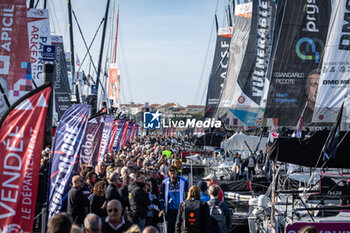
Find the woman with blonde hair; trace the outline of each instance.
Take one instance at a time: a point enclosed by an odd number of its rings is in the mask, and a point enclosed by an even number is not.
[[[175,227],[175,233],[194,233],[205,232],[206,225],[210,226],[211,222],[209,212],[209,208],[206,202],[200,201],[201,195],[200,190],[197,186],[193,185],[189,190],[188,195],[185,201],[180,204],[177,216]]]

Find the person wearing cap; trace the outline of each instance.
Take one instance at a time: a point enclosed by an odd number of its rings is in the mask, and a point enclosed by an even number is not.
[[[212,185],[218,185],[220,188],[220,192],[218,198],[221,202],[224,202],[224,193],[220,186],[219,185],[217,181],[217,178],[215,174],[212,173],[207,176],[203,178],[206,182],[208,187],[210,187]]]
[[[199,182],[198,182],[197,186],[200,190],[201,192],[201,196],[200,200],[203,202],[206,202],[210,200],[210,196],[208,195],[207,194],[208,187],[206,183],[207,182],[201,181]]]

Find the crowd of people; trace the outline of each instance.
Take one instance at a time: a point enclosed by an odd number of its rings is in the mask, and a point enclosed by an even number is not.
[[[165,227],[168,233],[199,232],[228,233],[231,228],[231,213],[224,199],[223,191],[218,184],[215,174],[209,175],[196,185],[190,187],[187,179],[181,176],[182,170],[182,163],[179,154],[182,149],[180,145],[184,139],[180,137],[166,138],[157,135],[137,137],[118,152],[110,152],[103,161],[99,161],[95,166],[88,164],[81,164],[72,180],[72,186],[68,194],[67,212],[57,214],[50,218],[48,222],[47,231],[51,233],[68,232],[94,232],[110,233],[129,232],[161,232],[161,227]],[[48,176],[48,164],[50,159],[49,150],[45,150],[43,154],[41,176]]]

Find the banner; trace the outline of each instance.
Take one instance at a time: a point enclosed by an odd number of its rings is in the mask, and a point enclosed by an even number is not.
[[[211,73],[209,81],[206,103],[205,118],[212,118],[213,115],[217,107],[226,76],[228,64],[229,50],[230,41],[232,36],[232,27],[228,27],[224,28],[219,28],[217,36],[215,51]]]
[[[1,120],[0,125],[0,149],[1,153],[0,162],[1,160],[0,173],[1,192],[0,203],[1,208],[0,215],[0,232],[9,232],[10,229],[16,229],[16,232],[32,232],[35,213],[36,202],[40,164],[41,152],[43,148],[45,130],[45,126],[51,89],[51,84],[46,84],[24,96],[10,107]]]
[[[82,139],[86,129],[90,112],[91,106],[84,104],[77,104],[72,106],[65,112],[60,121],[53,141],[51,156],[51,173],[49,179],[49,188],[48,211],[48,219],[59,212],[66,210],[67,200],[68,193],[71,187],[72,178],[75,174],[79,163],[79,156],[82,143]]]
[[[243,62],[246,51],[251,28],[252,21],[253,3],[252,2],[248,3],[240,4],[235,7],[235,13],[234,20],[235,24],[233,28],[232,38],[230,43],[227,73],[224,83],[218,106],[215,113],[215,118],[224,118],[232,104],[233,97],[237,84],[238,75]]]
[[[0,83],[10,103],[11,104],[32,90],[32,80],[31,76],[30,60],[28,40],[27,20],[26,1],[24,0],[14,0],[10,1],[0,1],[0,22],[2,22],[0,41]],[[0,97],[0,117],[2,116],[8,107],[2,96]]]
[[[99,150],[102,136],[103,132],[105,117],[105,114],[102,114],[95,117],[91,118],[88,122],[84,137],[83,138],[83,143],[80,152],[81,156],[80,160],[81,164],[93,164],[93,165],[97,164],[99,157]]]
[[[35,9],[29,8],[27,10],[28,30],[29,38],[28,36],[29,41],[30,57],[31,67],[31,71],[33,84],[33,88],[38,87],[43,84],[42,76],[43,66],[45,62],[43,60],[43,51],[44,45],[51,45],[50,25],[49,20],[49,11],[46,9]]]
[[[350,71],[350,63],[349,59],[350,53],[350,36],[348,32],[350,18],[349,17],[350,11],[349,2],[338,0],[333,2],[332,13],[330,23],[333,26],[329,28],[328,35],[323,61],[319,83],[317,91],[317,97],[315,105],[315,109],[312,121],[320,123],[327,122],[335,122],[337,115],[342,104],[344,101],[345,115],[349,114],[349,103]],[[343,122],[350,122],[349,117],[343,117]]]
[[[102,136],[100,140],[99,155],[98,154],[99,161],[103,160],[106,154],[108,154],[108,146],[110,139],[113,123],[113,117],[108,115],[105,115],[105,119],[103,127]]]
[[[110,102],[111,100],[111,106],[116,108],[118,106],[120,99],[120,72],[118,68],[116,63],[111,63],[110,66],[109,71],[108,98]]]
[[[134,123],[130,122],[128,126],[126,137],[125,141],[126,140],[124,145],[126,144],[130,141],[132,134],[133,129],[135,125]]]
[[[123,127],[124,127],[122,132],[120,144],[120,149],[122,149],[126,144],[127,134],[130,129],[131,124],[129,120],[127,120],[124,125]]]
[[[323,51],[328,29],[331,9],[331,1],[325,0],[315,1],[311,3],[307,0],[296,0],[294,1],[287,1],[284,12],[284,16],[275,56],[271,80],[264,117],[278,119],[278,126],[295,126],[308,99],[309,103],[305,111],[303,118],[304,127],[310,123],[314,106],[319,77],[320,59]]]
[[[126,120],[124,119],[120,119],[119,122],[116,132],[115,137],[113,141],[113,150],[118,152],[120,150],[121,146],[121,140],[123,135],[124,129],[126,122]]]
[[[63,38],[60,36],[51,36],[51,42],[55,47],[55,58],[54,65],[55,63],[54,78],[54,105],[53,120],[53,124],[56,125],[63,115],[71,105],[70,98],[70,87],[68,79],[68,75],[63,44]]]
[[[230,54],[228,71],[227,75],[228,77],[224,87],[223,94],[221,98],[222,103],[220,106],[224,112],[228,110],[246,126],[256,126],[258,119],[263,117],[266,101],[268,88],[270,83],[269,74],[272,46],[276,15],[276,3],[272,0],[265,0],[259,1],[255,0],[249,4],[252,8],[252,16],[249,21],[243,17],[245,23],[242,31],[233,34],[232,49]],[[245,47],[239,48],[239,43],[245,43],[246,50],[239,51]],[[235,12],[235,18],[242,19],[239,12]],[[238,58],[243,58],[237,65]],[[241,39],[246,41],[238,43]],[[242,27],[238,27],[236,30],[242,29]]]
[[[121,119],[116,119],[118,120],[114,120],[111,132],[111,134],[108,146],[108,152],[113,151],[113,145],[116,134],[120,120]]]

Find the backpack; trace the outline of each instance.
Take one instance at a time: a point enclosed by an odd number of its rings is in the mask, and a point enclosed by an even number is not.
[[[211,216],[217,220],[219,226],[222,233],[227,232],[226,229],[226,219],[223,211],[221,207],[224,204],[220,201],[218,205],[211,203],[213,202],[208,202],[209,207],[210,215]]]
[[[184,202],[184,224],[185,232],[193,233],[197,233],[201,232],[200,213],[200,207],[201,201],[199,200],[187,200],[185,201]]]

